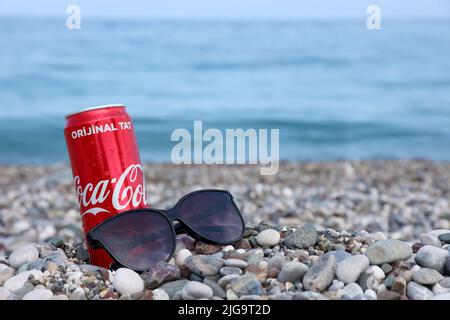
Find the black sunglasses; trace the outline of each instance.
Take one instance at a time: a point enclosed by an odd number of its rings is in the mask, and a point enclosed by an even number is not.
[[[228,245],[241,239],[245,230],[244,220],[230,193],[225,190],[205,189],[192,192],[182,197],[173,208],[166,210],[161,210],[149,208],[127,211],[114,216],[104,221],[93,229],[87,235],[88,245],[92,248],[104,248],[116,262],[110,267],[115,268],[122,266],[138,271],[145,271],[158,262],[171,260],[176,248],[176,235],[185,232],[191,235],[196,239],[209,243],[220,245]],[[173,221],[179,222],[174,226]]]

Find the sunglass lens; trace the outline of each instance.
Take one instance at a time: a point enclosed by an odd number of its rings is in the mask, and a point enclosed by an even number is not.
[[[127,213],[106,222],[92,232],[93,238],[99,240],[102,244],[119,263],[135,270],[143,270],[147,269],[158,262],[163,261],[169,258],[175,245],[172,226],[168,219],[159,212],[148,210],[141,210]]]
[[[223,243],[230,243],[238,240],[242,234],[245,227],[239,212],[231,197],[227,192],[215,191],[205,191],[192,194],[187,197],[180,203],[179,212],[180,218],[184,221],[199,234],[207,240]]]

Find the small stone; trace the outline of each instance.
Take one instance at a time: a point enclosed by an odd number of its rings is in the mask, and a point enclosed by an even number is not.
[[[436,247],[441,248],[441,242],[437,237],[427,233],[422,233],[419,237],[420,242],[425,245],[431,245]]]
[[[384,273],[385,274],[386,274],[390,273],[393,269],[393,268],[390,264],[386,263],[385,263],[383,264],[382,264],[381,268]]]
[[[27,245],[13,251],[9,257],[8,262],[11,266],[17,269],[21,266],[26,263],[31,263],[38,259],[39,257],[39,253],[35,246],[33,245]]]
[[[263,247],[272,247],[278,244],[280,240],[280,233],[277,231],[273,229],[267,229],[263,231],[262,231],[257,235],[256,240],[259,245]]]
[[[391,287],[391,290],[400,294],[401,295],[405,295],[406,293],[406,291],[407,283],[405,279],[401,277],[397,277]]]
[[[443,277],[440,273],[433,269],[426,268],[422,268],[419,270],[414,272],[413,275],[413,280],[418,283],[424,285],[432,285],[440,281]]]
[[[185,259],[193,254],[187,249],[181,249],[181,251],[180,249],[176,255],[175,261],[176,265],[181,266],[185,265]]]
[[[365,253],[369,259],[371,264],[378,265],[385,263],[390,263],[399,260],[406,260],[412,256],[412,250],[410,246],[406,243],[398,240],[381,240],[375,242],[368,247]]]
[[[369,266],[371,267],[367,268],[367,273],[373,276],[376,280],[381,281],[385,278],[386,275],[384,273],[382,269],[378,266]]]
[[[353,282],[348,284],[342,289],[339,289],[343,291],[342,292],[350,297],[350,299],[354,299],[356,296],[363,295],[364,293],[361,287],[357,284]]]
[[[284,244],[287,248],[292,249],[306,249],[313,246],[317,243],[318,239],[318,234],[315,226],[311,224],[308,224],[298,229],[294,232],[287,236],[284,240]]]
[[[333,250],[328,252],[324,255],[334,255],[336,259],[336,262],[339,263],[352,256],[351,254],[343,250]]]
[[[191,237],[186,234],[180,234],[182,235],[178,235],[177,238],[176,251],[178,251],[182,249],[187,249],[191,251],[194,249],[195,244],[195,240]]]
[[[195,256],[190,256],[185,259],[185,263],[188,268],[194,273],[202,277],[210,276],[218,274],[220,269],[224,266],[224,260],[213,256],[201,255],[197,255]]]
[[[450,300],[450,294],[448,291],[447,293],[443,293],[435,296],[432,298],[430,299],[433,300]]]
[[[242,275],[242,269],[234,267],[222,267],[220,270],[220,275],[224,276],[227,275],[234,274],[238,275]]]
[[[366,256],[362,255],[355,255],[346,259],[338,264],[336,270],[336,274],[338,279],[346,284],[351,283],[357,281],[360,275],[369,265],[369,260]]]
[[[433,286],[432,290],[435,295],[437,295],[443,293],[450,292],[450,277],[446,277],[444,278]]]
[[[395,281],[395,279],[396,279],[394,275],[390,275],[385,279],[384,284],[387,288],[391,288]]]
[[[449,251],[439,248],[433,246],[427,245],[419,249],[415,257],[416,263],[423,267],[430,268],[436,270],[442,274],[444,271],[445,261],[449,255]]]
[[[230,283],[232,279],[240,277],[239,276],[235,274],[231,274],[223,277],[218,280],[218,284],[223,288],[227,288],[225,287]]]
[[[1,271],[0,272],[0,286],[3,286],[5,282],[9,279],[14,276],[15,272],[15,270],[14,269],[10,267],[7,267]]]
[[[173,298],[176,292],[181,291],[185,285],[190,281],[182,278],[181,280],[179,280],[168,282],[165,283],[160,286],[159,289],[163,289],[168,295],[170,299],[174,299]]]
[[[28,280],[30,276],[32,276],[36,279],[40,281],[42,281],[43,277],[43,275],[41,271],[37,270],[32,270],[24,272],[23,272],[16,275],[10,278],[4,283],[4,287],[6,288],[13,293],[14,293],[22,287]]]
[[[440,241],[447,244],[448,243],[450,243],[450,233],[443,233],[439,235],[438,238]]]
[[[228,289],[226,292],[226,299],[229,300],[237,300],[240,298],[232,291],[234,290]]]
[[[292,261],[285,264],[278,275],[277,280],[282,283],[290,282],[301,281],[308,270],[308,267],[304,264],[297,261]]]
[[[303,279],[303,284],[306,290],[319,291],[319,292],[325,290],[332,282],[335,276],[336,270],[336,259],[333,255],[325,256],[326,255],[321,256],[317,262],[315,262],[305,275]]]
[[[412,281],[408,283],[407,288],[407,297],[413,300],[426,300],[430,299],[435,295],[430,290],[423,286],[419,284]]]
[[[153,298],[152,300],[169,300],[169,297],[165,290],[159,288],[157,289],[152,290]]]
[[[5,300],[7,300],[11,294],[11,293],[7,288],[1,287],[0,288],[0,301]]]
[[[374,300],[375,300],[379,297],[377,297],[377,293],[373,290],[369,289],[366,289],[364,293],[365,295]]]
[[[261,282],[265,281],[266,280],[268,276],[268,272],[267,268],[261,267],[260,268],[259,264],[251,264],[253,265],[249,265],[245,270],[246,271],[244,272],[251,273],[256,276],[257,279]],[[275,270],[277,270],[277,274],[276,275],[278,275],[278,269]],[[277,276],[274,276],[274,277],[275,278]]]
[[[89,255],[84,245],[78,245],[76,252],[76,258],[80,261],[81,261],[85,262],[89,260]]]
[[[48,242],[57,248],[63,247],[64,245],[64,240],[63,238],[59,236],[54,236],[56,237],[51,238]]]
[[[401,296],[398,292],[386,290],[382,291],[378,294],[378,300],[400,300]]]
[[[144,282],[140,276],[134,271],[130,269],[124,268],[119,268],[116,272],[112,283],[115,289],[122,295],[130,294],[130,295],[145,291],[144,290]]]
[[[69,296],[69,300],[84,300],[88,299],[86,297],[85,291],[81,288],[76,288]]]
[[[278,253],[271,257],[268,263],[268,267],[269,269],[274,268],[281,270],[283,266],[287,263],[286,258],[286,257]]]
[[[157,287],[163,283],[166,282],[178,279],[180,276],[180,271],[178,267],[164,262],[159,262],[152,266],[147,272],[142,275],[148,288],[153,289]]]
[[[49,262],[47,265],[47,266],[46,270],[51,273],[53,273],[57,271],[58,270],[58,266],[57,264],[53,262]]]
[[[53,296],[53,294],[51,290],[45,289],[35,289],[31,291],[24,295],[23,300],[50,300]]]
[[[306,291],[302,292],[296,292],[294,295],[293,300],[328,300],[325,296],[317,292],[311,291]]]
[[[225,261],[225,266],[238,268],[245,269],[248,265],[248,263],[246,261],[238,259],[228,259],[226,260]]]
[[[248,252],[248,256],[246,260],[249,265],[259,262],[264,256],[264,251],[261,249],[255,249]]]
[[[203,281],[203,283],[211,288],[213,292],[213,296],[218,297],[225,298],[226,294],[223,288],[217,283],[213,280],[209,278],[204,278]]]
[[[237,278],[231,279],[231,288],[235,294],[239,296],[246,295],[262,295],[263,289],[261,284],[256,277],[256,276],[251,273],[247,273]]]
[[[216,245],[205,243],[201,241],[197,241],[195,244],[195,249],[198,254],[211,255],[221,250],[221,247]]]
[[[205,298],[212,298],[213,294],[213,290],[208,286],[202,283],[195,281],[191,281],[186,284],[182,290],[181,295],[184,301],[185,300],[193,300]]]

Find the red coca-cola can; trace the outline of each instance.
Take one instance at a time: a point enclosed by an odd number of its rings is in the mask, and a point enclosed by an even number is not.
[[[132,120],[126,111],[125,105],[105,105],[84,109],[66,116],[66,126],[64,132],[72,169],[76,194],[79,204],[82,223],[85,234],[106,219],[121,212],[133,209],[148,207],[145,179],[139,153]],[[88,248],[91,263],[108,269],[113,260],[104,249]]]

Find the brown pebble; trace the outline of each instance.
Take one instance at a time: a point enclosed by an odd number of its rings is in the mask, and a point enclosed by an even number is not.
[[[417,242],[412,245],[412,249],[413,253],[417,253],[420,248],[426,245],[420,242]]]
[[[267,278],[267,274],[268,276],[267,270],[264,269],[255,264],[251,264],[253,265],[249,265],[245,270],[245,272],[248,272],[253,273],[260,282],[265,281]]]
[[[190,276],[191,272],[184,264],[183,266],[179,266],[180,276],[182,278],[188,278]]]
[[[252,248],[251,244],[250,243],[247,239],[242,239],[237,242],[233,244],[234,248],[237,249],[245,249],[247,250]]]
[[[391,287],[391,290],[400,294],[401,295],[405,295],[406,293],[406,281],[405,279],[401,277],[397,277]]]
[[[205,243],[201,241],[197,241],[195,244],[195,250],[200,254],[210,255],[215,253],[221,250],[221,247],[219,246],[214,245]]]
[[[268,276],[270,278],[277,278],[280,271],[278,268],[273,267],[269,269],[267,277]]]
[[[401,296],[398,292],[391,291],[387,290],[383,291],[381,291],[378,295],[378,300],[400,300]]]

